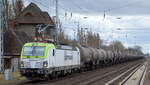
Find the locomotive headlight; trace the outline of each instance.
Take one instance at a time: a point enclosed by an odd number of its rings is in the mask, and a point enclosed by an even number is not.
[[[43,67],[47,67],[48,66],[48,62],[46,61],[43,62]]]
[[[24,63],[25,62],[21,61],[20,66],[23,67],[24,67]]]

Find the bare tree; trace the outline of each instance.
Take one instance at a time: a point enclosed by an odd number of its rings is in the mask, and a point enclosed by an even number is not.
[[[115,41],[111,42],[110,46],[109,44],[110,49],[117,51],[123,51],[125,48],[123,44],[121,43],[123,42],[118,41]]]
[[[14,10],[15,17],[19,15],[23,9],[24,8],[23,1],[21,0],[13,0],[12,2],[13,6],[13,10]]]

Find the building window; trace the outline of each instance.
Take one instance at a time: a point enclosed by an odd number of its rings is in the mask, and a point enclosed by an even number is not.
[[[27,13],[23,16],[32,17],[34,16],[32,14],[28,12],[29,13]]]

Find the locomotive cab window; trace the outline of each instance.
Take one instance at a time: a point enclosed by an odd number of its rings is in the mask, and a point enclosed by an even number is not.
[[[27,46],[25,47],[24,48],[24,56],[44,56],[44,51],[45,47],[41,46],[30,46],[32,47],[28,46],[30,47]]]

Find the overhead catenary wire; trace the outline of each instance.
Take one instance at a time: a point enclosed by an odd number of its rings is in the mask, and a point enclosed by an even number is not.
[[[42,3],[38,1],[34,0],[31,0],[34,2],[45,8],[50,8],[46,5],[45,5]],[[66,10],[66,9],[61,6],[60,8],[64,10]],[[70,13],[71,13],[70,15],[72,18],[73,14],[71,11]],[[51,8],[55,10],[54,6],[53,8],[52,6]],[[58,3],[59,5],[60,7],[60,3]],[[67,13],[66,11],[64,12]],[[60,17],[63,18],[65,17]],[[55,0],[53,0],[53,1],[54,1]],[[70,19],[69,18],[69,20],[70,20]],[[59,21],[60,21],[60,20],[59,19]],[[63,26],[62,25],[62,27],[63,27]]]
[[[105,16],[106,16],[106,12],[108,12],[119,9],[126,7],[133,4],[134,3],[138,2],[138,1],[142,1],[141,0],[135,1],[137,2],[128,3],[124,5],[119,6],[106,9],[103,10],[105,11],[103,11]],[[72,6],[73,5],[81,11],[86,12],[88,12],[86,9],[80,6],[72,0],[69,0],[72,2]],[[31,0],[45,7],[45,8],[49,8],[47,6],[40,2],[35,0]],[[66,10],[68,9],[66,8],[65,8],[60,4],[59,4],[61,7],[61,9]],[[52,8],[54,9],[53,6]],[[53,0],[53,1],[54,1],[55,0]]]
[[[49,6],[46,5],[36,0],[33,0],[31,1],[36,3],[47,9],[51,8],[49,9],[55,9],[53,7]],[[28,0],[30,1],[32,0],[30,0]]]
[[[35,0],[32,1],[34,1],[47,8],[49,6],[47,6],[42,3]],[[104,12],[104,19],[106,17],[105,10]],[[78,7],[81,9],[84,9],[79,6]],[[64,9],[62,6],[60,7]],[[68,13],[66,12],[65,12],[66,14]],[[53,1],[54,1],[55,0],[53,0]],[[75,3],[75,5],[76,5],[76,4]],[[66,9],[65,8],[65,10],[66,10]],[[71,11],[71,13],[72,13],[72,12]],[[72,14],[71,15],[72,17]]]
[[[50,6],[45,5],[42,3],[38,1],[34,0],[31,0],[34,2],[38,4],[43,7],[48,9],[49,8],[55,10],[54,6],[52,7],[48,7]],[[68,11],[67,9],[63,7],[60,3],[57,4],[61,7],[58,9],[63,9],[63,10],[65,14],[64,17]],[[55,0],[51,0],[53,1]],[[73,12],[69,12],[71,13]],[[72,15],[74,14],[70,14]],[[54,4],[54,3],[53,2],[53,4]]]
[[[106,16],[106,12],[108,12],[119,9],[126,7],[133,4],[134,3],[135,3],[134,1],[133,3],[129,3],[125,5],[122,5],[118,7],[117,5],[117,7],[113,7],[105,10],[104,15],[105,15],[104,19]],[[74,3],[72,4],[76,6],[74,7],[76,7],[81,11],[88,12],[87,9],[86,11],[84,7],[83,9],[83,7],[78,5],[78,4],[73,1],[69,0]],[[60,8],[64,10],[68,10],[66,9],[68,8],[65,8],[61,5],[60,4],[61,7]],[[43,5],[41,5],[45,7],[47,6]],[[67,11],[63,12],[65,13]],[[69,12],[72,13],[74,12]],[[32,0],[34,1],[36,0]],[[68,13],[67,15],[69,15]],[[39,2],[38,1],[38,3],[39,3]]]
[[[143,1],[141,0],[137,0],[135,1],[133,0],[133,2],[128,2],[127,4],[115,7],[110,8],[105,10],[105,12],[108,12],[120,9],[130,6],[138,2]]]

